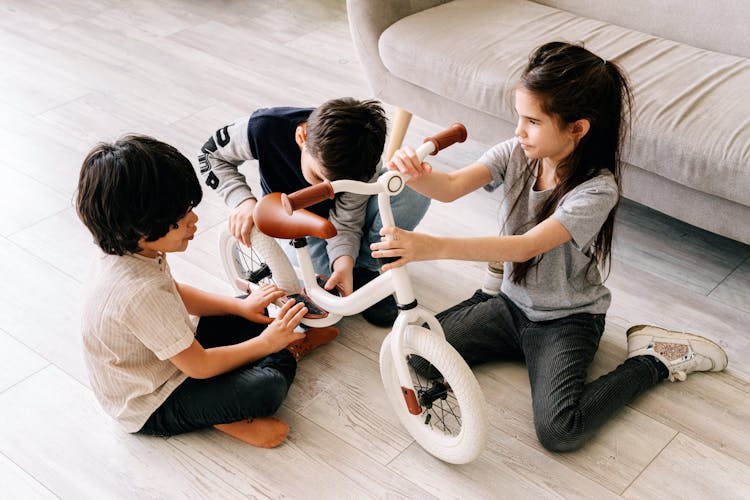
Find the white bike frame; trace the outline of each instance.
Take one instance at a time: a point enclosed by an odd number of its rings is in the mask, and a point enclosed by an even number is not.
[[[412,383],[405,357],[401,355],[403,348],[403,337],[407,326],[411,324],[421,325],[426,322],[431,331],[445,338],[443,330],[433,313],[417,305],[410,277],[406,265],[386,271],[362,287],[346,296],[337,296],[328,292],[318,284],[312,261],[306,247],[302,246],[296,249],[299,265],[307,294],[313,302],[331,314],[342,316],[354,315],[375,304],[390,294],[395,293],[399,313],[392,328],[391,343],[395,366],[402,387],[410,388]],[[376,183],[368,183],[350,180],[338,180],[330,183],[334,193],[345,192],[367,195],[377,194],[379,211],[383,226],[395,226],[390,200],[404,189],[409,176],[396,171],[388,171],[379,177]],[[429,154],[435,151],[435,145],[429,141],[422,144],[416,151],[420,163]]]
[[[424,449],[448,463],[463,464],[475,459],[486,445],[488,428],[486,405],[480,387],[464,359],[446,340],[444,331],[433,313],[418,305],[406,265],[390,269],[347,296],[340,296],[325,290],[315,271],[306,242],[307,235],[327,239],[335,235],[335,228],[330,221],[304,209],[325,200],[335,199],[335,193],[348,192],[377,197],[380,216],[384,227],[395,226],[390,197],[401,194],[410,176],[390,170],[371,183],[347,180],[325,181],[288,194],[273,192],[259,200],[255,208],[254,246],[258,254],[247,255],[229,232],[222,233],[220,240],[222,261],[228,276],[234,279],[239,290],[250,289],[268,277],[286,288],[289,298],[301,293],[313,312],[301,324],[313,327],[331,326],[344,316],[357,314],[394,293],[399,310],[391,330],[381,345],[379,361],[387,398],[404,427]],[[466,127],[457,123],[425,140],[415,152],[420,160],[466,138]],[[408,355],[419,355],[437,371],[434,379],[426,374],[414,374],[408,362]],[[293,269],[284,252],[273,238],[291,239],[298,258],[297,270]],[[324,315],[314,310],[313,304],[326,311]],[[299,276],[304,282],[305,290],[300,290]]]

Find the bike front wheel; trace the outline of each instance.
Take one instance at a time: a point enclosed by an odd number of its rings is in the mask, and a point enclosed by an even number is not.
[[[386,337],[381,348],[380,361],[381,376],[390,402],[404,427],[424,449],[441,460],[456,464],[463,464],[475,460],[483,449],[487,440],[488,424],[485,401],[477,380],[464,360],[456,350],[441,337],[428,329],[410,324],[406,329],[403,340],[403,351],[398,357],[408,364],[412,385],[419,407],[410,409],[404,397],[402,387],[395,369],[391,343],[393,331]],[[432,365],[429,376],[419,375],[412,366],[417,356]]]

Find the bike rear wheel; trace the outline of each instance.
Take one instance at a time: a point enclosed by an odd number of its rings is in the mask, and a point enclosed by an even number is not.
[[[409,411],[394,364],[391,342],[392,332],[386,337],[381,348],[380,359],[381,376],[390,402],[405,428],[426,451],[446,462],[460,464],[471,462],[481,453],[487,440],[488,424],[485,401],[479,385],[469,367],[457,351],[441,337],[423,327],[408,325],[404,336],[402,357],[408,363],[409,357],[418,356],[429,362],[437,371],[436,376],[428,378],[417,373],[412,366],[408,367],[419,406],[418,416]]]
[[[237,240],[225,229],[220,236],[219,249],[225,273],[233,285],[240,293],[247,294],[264,284],[272,284],[286,292],[286,297],[276,301],[275,306],[281,307],[288,298],[304,301],[309,313],[300,322],[309,327],[323,327],[333,325],[341,319],[341,315],[326,312],[313,303],[303,292],[300,282],[293,266],[275,239],[266,235],[253,226],[251,233],[251,247],[246,247]]]
[[[290,294],[297,293],[301,290],[300,283],[295,271],[288,258],[275,239],[268,236],[253,227],[251,231],[251,246],[247,247],[234,238],[228,230],[224,230],[220,236],[219,247],[223,267],[227,277],[237,290],[243,293],[248,293],[248,286],[259,286],[266,283],[271,283]]]

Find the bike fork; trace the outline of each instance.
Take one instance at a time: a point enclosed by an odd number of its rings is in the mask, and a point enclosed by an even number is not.
[[[411,324],[421,325],[426,322],[430,330],[435,334],[440,335],[444,340],[444,333],[437,319],[432,314],[424,314],[419,307],[400,312],[394,324],[392,331],[392,335],[389,336],[391,344],[391,353],[394,358],[394,365],[400,384],[402,395],[409,412],[414,415],[420,415],[422,412],[422,406],[420,403],[420,398],[414,390],[413,383],[409,369],[407,359],[403,352],[403,338],[406,333],[406,328]]]

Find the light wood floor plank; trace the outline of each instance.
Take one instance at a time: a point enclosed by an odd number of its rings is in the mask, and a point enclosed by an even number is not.
[[[336,434],[339,438],[382,464],[386,464],[413,441],[400,424],[386,397],[380,377],[378,364],[343,346],[336,341],[315,353],[299,365],[296,380],[289,393],[289,405],[303,416],[325,429]]]
[[[95,247],[93,237],[87,229],[78,218],[73,207],[69,207],[26,228],[13,234],[9,239],[28,252],[80,283],[84,281],[91,260],[98,254],[99,250]]]
[[[20,30],[27,29],[31,31],[50,31],[81,18],[94,15],[114,2],[108,0],[101,1],[79,0],[72,0],[63,4],[51,5],[42,0],[18,1],[12,0],[4,3],[1,17],[3,26],[16,28]]]
[[[709,296],[714,299],[745,312],[750,314],[750,258],[748,258],[711,292]]]
[[[95,16],[87,16],[86,21],[121,35],[126,39],[149,41],[165,37],[182,30],[202,21],[202,17],[190,9],[181,8],[173,2],[151,2],[140,0],[128,0],[103,10]]]
[[[3,162],[18,172],[44,185],[62,197],[60,201],[67,200],[67,206],[72,206],[71,200],[76,186],[81,164],[85,155],[84,151],[77,151],[52,139],[49,135],[42,135],[39,129],[35,132],[31,129],[44,126],[39,120],[23,117],[23,122],[19,123],[17,114],[13,124],[8,126],[0,125],[0,146],[5,151]],[[62,135],[56,131],[50,132],[55,135],[55,139],[60,139]],[[40,143],[44,143],[44,147],[39,147]]]
[[[666,223],[666,217],[642,205],[626,200],[621,203],[621,209],[618,213],[615,252],[618,259],[663,278],[668,283],[674,283],[707,295],[730,273],[742,262],[750,256],[750,246],[724,238],[673,219]]]
[[[62,369],[71,376],[84,383],[88,380],[83,363],[79,327],[79,310],[80,284],[68,276],[4,238],[0,238],[0,274],[8,285],[0,286],[0,323],[4,331],[36,353]]]
[[[433,498],[427,492],[371,458],[367,453],[349,445],[338,435],[287,409],[282,409],[277,415],[289,424],[291,430],[286,442],[277,448],[270,450],[253,447],[213,430],[170,438],[170,444],[183,451],[239,491],[246,494],[256,491],[270,498],[288,497],[295,498]],[[216,461],[217,455],[222,457],[221,463]]]
[[[48,490],[6,457],[0,453],[0,475],[3,479],[3,494],[5,498],[14,499],[26,499],[30,500],[43,499],[53,499],[58,498]]]
[[[750,468],[747,464],[733,459],[680,433],[670,444],[642,474],[624,494],[624,498],[637,499],[663,499],[668,491],[668,497],[686,499],[730,498],[735,499],[750,498]]]
[[[163,438],[128,435],[104,415],[90,391],[54,367],[49,367],[1,394],[0,404],[6,417],[0,429],[0,442],[5,455],[44,486],[61,498],[146,498],[169,497],[204,498],[236,498],[238,492],[206,468],[200,466],[188,456],[168,445]]]
[[[488,402],[489,419],[493,426],[539,452],[606,487],[614,493],[621,493],[670,441],[677,431],[640,412],[625,408],[593,436],[583,449],[573,452],[556,454],[546,452],[539,443],[534,430],[530,388],[526,368],[518,363],[494,363],[483,366],[477,370],[479,380]]]
[[[726,373],[720,374],[693,374],[683,383],[665,383],[656,389],[645,394],[631,406],[636,409],[698,441],[745,463],[750,463],[750,396],[750,384]],[[717,405],[716,394],[721,394],[721,401]]]
[[[673,330],[692,332],[709,338],[717,342],[727,351],[729,358],[729,371],[750,381],[750,369],[745,362],[750,359],[750,338],[747,326],[750,320],[748,313],[717,300],[698,293],[691,293],[690,289],[675,283],[667,282],[662,279],[622,261],[614,262],[612,274],[607,284],[613,292],[612,304],[607,316],[607,321],[621,327],[623,332],[631,326],[638,324],[654,324]]]
[[[0,393],[22,380],[45,367],[49,364],[46,360],[16,340],[4,331],[0,329],[0,366],[2,366],[2,370],[0,370]]]
[[[488,449],[472,464],[451,467],[426,454],[400,426],[383,393],[378,363],[380,345],[388,330],[372,327],[359,316],[343,319],[340,338],[304,359],[280,415],[292,425],[289,441],[276,450],[258,450],[212,430],[166,439],[126,435],[101,411],[91,395],[81,355],[78,313],[81,280],[95,249],[86,230],[78,223],[71,202],[81,161],[93,143],[128,132],[149,133],[178,147],[197,168],[197,153],[207,138],[218,128],[261,107],[279,105],[315,106],[330,98],[348,95],[367,99],[372,96],[350,39],[344,0],[187,0],[72,0],[56,4],[39,0],[5,0],[0,7],[0,164],[0,277],[0,469],[6,492],[55,497],[346,498],[444,498],[549,497],[610,498],[624,491],[627,498],[748,496],[750,369],[750,247],[698,230],[633,203],[623,202],[617,222],[612,275],[606,284],[614,293],[604,337],[588,377],[594,378],[616,367],[626,357],[625,330],[636,323],[652,323],[707,335],[721,343],[731,356],[727,374],[692,374],[685,383],[660,385],[622,411],[579,453],[555,454],[544,451],[534,436],[528,380],[523,364],[490,364],[477,371],[489,403],[492,425]],[[233,293],[220,268],[217,240],[229,211],[208,188],[198,209],[199,231],[188,252],[169,258],[176,278],[223,293]],[[410,268],[420,305],[438,312],[468,297],[482,282],[484,263],[441,261],[417,263]],[[441,235],[496,235],[500,194],[480,190],[452,204],[434,202],[418,229]],[[430,158],[435,169],[449,172],[474,162],[488,147],[470,140]],[[433,124],[414,116],[404,144],[416,145],[448,124]],[[258,167],[251,161],[240,169],[257,187]]]
[[[63,79],[57,79],[49,78],[49,74],[43,71],[31,74],[16,70],[15,74],[6,77],[0,80],[0,99],[7,105],[18,108],[32,115],[38,114],[64,104],[69,101],[83,96],[90,92],[89,88],[79,82]]]
[[[618,497],[609,490],[533,448],[525,445],[511,434],[494,430],[489,437],[486,451],[474,462],[468,465],[453,466],[436,459],[414,444],[392,462],[389,467],[440,498],[461,498],[484,499],[511,498],[586,498],[609,499]]]
[[[670,428],[744,463],[750,463],[750,411],[747,404],[750,400],[750,383],[727,373],[690,374],[685,382],[664,382],[641,396],[630,405],[632,409]],[[625,358],[625,346],[624,337],[616,327],[608,327],[589,376],[594,378],[615,368]]]
[[[0,234],[7,237],[20,230],[39,221],[56,214],[70,205],[70,201],[47,186],[0,162],[0,176],[4,180],[0,185],[0,211],[4,214],[0,221]]]

